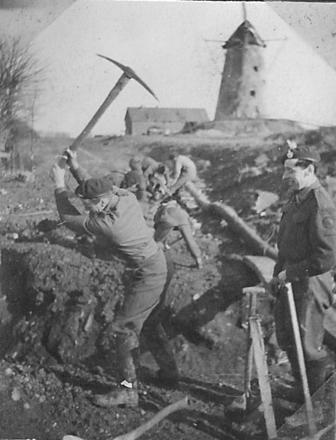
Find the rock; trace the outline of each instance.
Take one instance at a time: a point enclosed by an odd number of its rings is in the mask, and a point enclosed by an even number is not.
[[[79,437],[71,435],[65,435],[63,438],[63,440],[84,440]]]
[[[7,239],[12,240],[17,240],[19,238],[19,234],[15,232],[11,233],[10,233],[6,235]]]
[[[61,360],[70,362],[85,358],[93,354],[96,349],[95,345],[101,327],[97,320],[97,314],[103,322],[105,314],[113,318],[115,307],[122,297],[124,288],[122,283],[123,265],[118,259],[112,262],[99,260],[94,262],[77,251],[59,246],[39,243],[35,244],[19,243],[14,246],[9,245],[2,250],[2,273],[3,277],[2,288],[7,294],[7,301],[3,304],[9,311],[10,316],[15,318],[15,327],[10,331],[15,331],[16,338],[6,338],[13,341],[12,352],[40,356],[49,353]],[[95,314],[98,303],[99,292],[99,313]],[[11,319],[7,326],[11,328]]]
[[[63,438],[63,440],[84,440],[79,437],[71,435],[65,435]]]
[[[18,388],[15,387],[12,391],[11,396],[12,400],[15,401],[19,401],[21,398],[21,394]]]
[[[279,196],[278,195],[268,191],[264,191],[258,190],[257,193],[258,196],[255,204],[254,208],[257,213],[260,213],[275,203],[279,200]]]

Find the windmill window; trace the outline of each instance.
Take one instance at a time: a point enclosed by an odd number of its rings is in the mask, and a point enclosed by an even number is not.
[[[258,72],[259,69],[258,66],[255,66],[253,67],[254,71]]]
[[[250,93],[251,96],[255,96],[256,94],[255,90],[251,90]]]

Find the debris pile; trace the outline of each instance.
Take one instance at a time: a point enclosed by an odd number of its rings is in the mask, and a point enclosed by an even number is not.
[[[12,352],[17,357],[32,356],[47,352],[62,362],[69,362],[86,358],[93,354],[101,325],[112,321],[115,308],[122,298],[124,289],[122,281],[123,265],[120,261],[106,262],[102,261],[96,262],[74,250],[55,245],[42,243],[30,244],[19,243],[2,249],[2,290],[6,299],[1,305],[6,308],[7,318],[7,326],[12,326],[12,332],[16,336]]]

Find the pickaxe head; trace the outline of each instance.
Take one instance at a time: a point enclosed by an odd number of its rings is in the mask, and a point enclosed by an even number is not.
[[[141,84],[157,101],[158,99],[154,93],[150,88],[131,68],[120,63],[115,60],[112,59],[103,55],[97,54],[98,56],[103,58],[113,63],[119,67],[124,73],[128,78],[136,80],[139,84]]]

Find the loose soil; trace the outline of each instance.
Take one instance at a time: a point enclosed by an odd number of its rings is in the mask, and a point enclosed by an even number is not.
[[[34,179],[3,173],[1,179],[0,235],[2,252],[1,258],[0,337],[0,438],[60,439],[67,433],[89,440],[111,439],[138,426],[160,409],[185,395],[191,398],[190,408],[172,415],[141,438],[148,439],[238,439],[254,440],[267,438],[256,385],[254,404],[246,414],[228,412],[228,406],[243,389],[246,336],[242,320],[242,287],[257,285],[258,277],[242,262],[242,256],[255,252],[231,232],[224,221],[200,210],[186,193],[184,199],[195,226],[195,235],[204,256],[204,269],[197,270],[182,241],[176,242],[170,249],[175,265],[175,274],[169,291],[164,322],[181,372],[181,383],[177,390],[165,388],[155,380],[156,363],[143,345],[140,360],[140,406],[136,409],[101,409],[92,404],[90,398],[94,392],[104,392],[116,385],[116,369],[114,351],[114,336],[111,330],[115,309],[123,298],[127,274],[123,262],[108,254],[103,247],[94,245],[82,237],[77,237],[60,225],[55,206],[49,170],[55,157],[70,143],[70,139],[54,138],[41,138],[33,145],[35,168]],[[89,139],[84,143],[80,156],[81,161],[92,175],[103,175],[111,171],[117,181],[127,169],[129,158],[134,154],[148,154],[164,162],[172,151],[190,155],[197,165],[200,180],[197,186],[213,201],[222,201],[232,206],[270,244],[274,246],[283,198],[259,213],[255,208],[257,191],[270,191],[280,194],[281,165],[278,159],[284,148],[286,133],[272,136],[230,137],[215,140],[189,135],[169,137],[130,137]],[[296,140],[315,141],[323,154],[323,162],[320,172],[322,181],[329,184],[335,168],[334,144],[336,135],[332,129],[310,133],[295,133]],[[273,346],[267,345],[270,374],[275,391],[279,382],[291,380],[288,365],[277,366]],[[271,300],[263,297],[258,304],[266,341],[273,325]],[[279,427],[294,409],[289,405],[275,399],[276,420]],[[149,224],[155,207],[150,205],[146,211]],[[69,189],[74,189],[74,183],[68,179]]]

